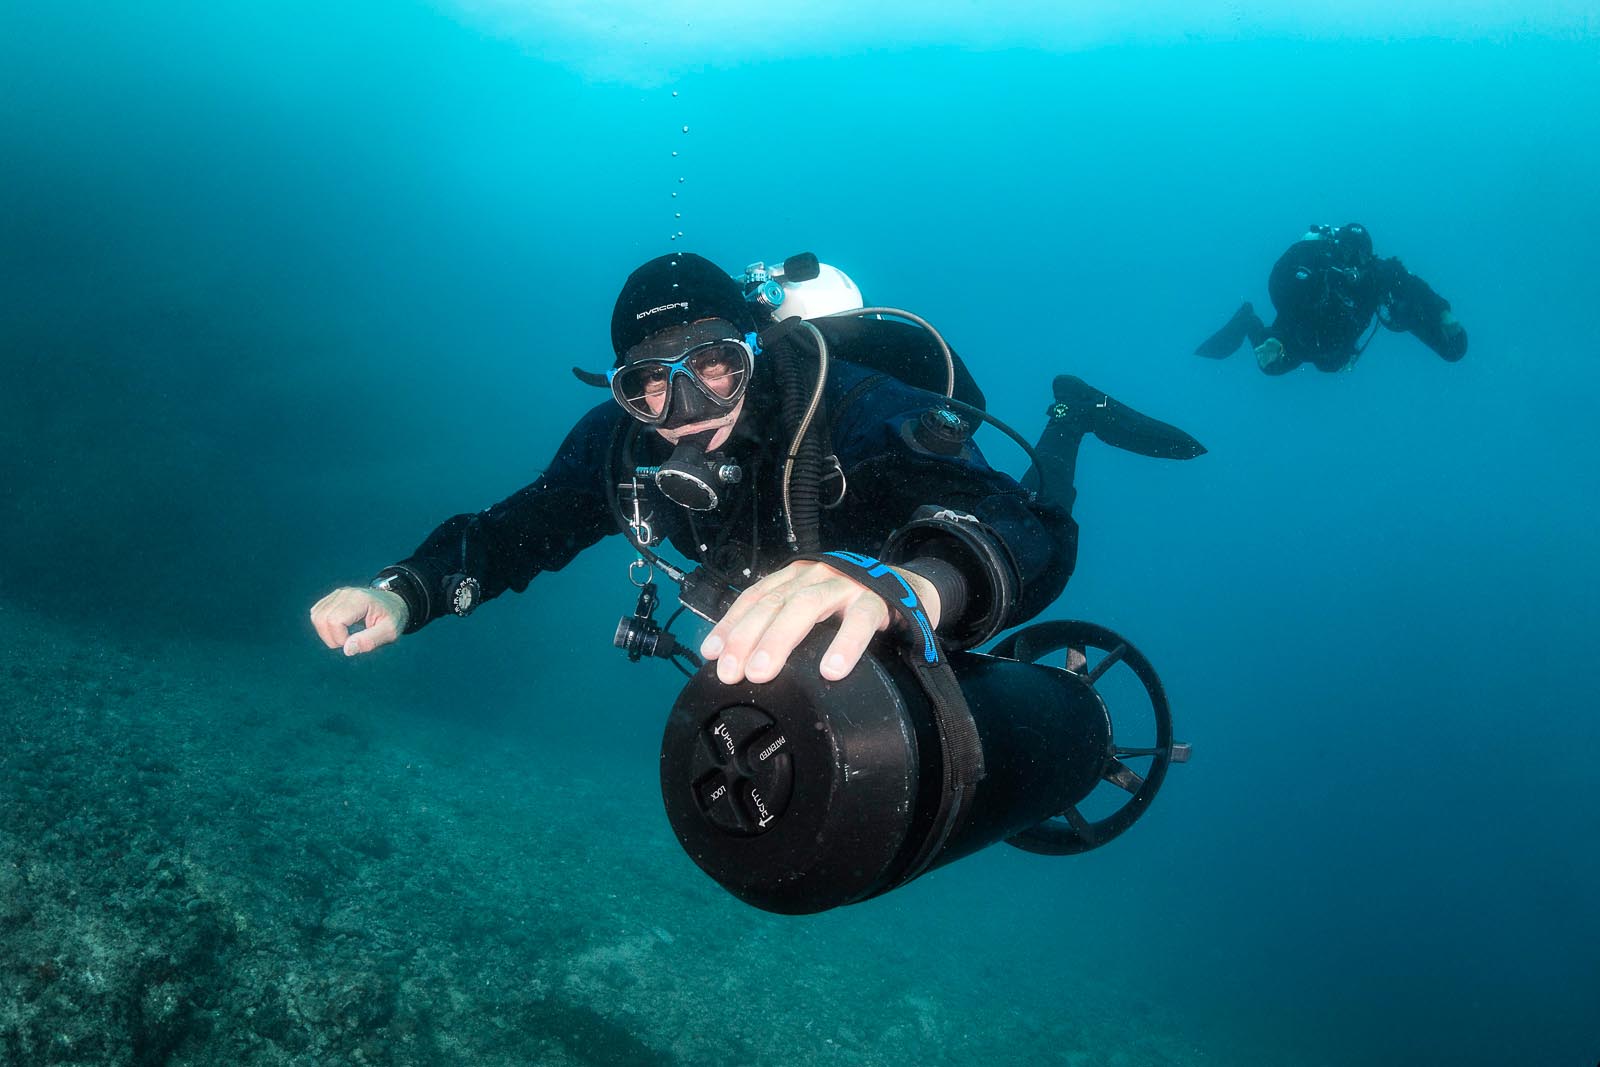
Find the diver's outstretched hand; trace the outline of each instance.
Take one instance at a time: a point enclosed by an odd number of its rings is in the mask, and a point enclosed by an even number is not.
[[[356,656],[393,642],[404,632],[408,619],[408,610],[405,601],[398,594],[373,588],[342,587],[325,596],[314,605],[310,614],[312,624],[329,649],[342,648],[346,656]],[[352,634],[348,628],[359,621],[365,627]]]
[[[782,669],[791,653],[819,622],[835,617],[841,622],[838,631],[822,658],[820,672],[829,681],[839,681],[854,669],[873,637],[888,627],[891,615],[883,598],[824,563],[799,560],[761,579],[743,592],[702,643],[699,653],[708,660],[716,660],[718,679],[726,684],[772,681]],[[932,625],[938,625],[940,605],[937,592],[929,581],[903,568],[895,567],[921,601]]]

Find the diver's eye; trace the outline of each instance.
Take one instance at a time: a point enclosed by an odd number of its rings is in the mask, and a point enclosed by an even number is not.
[[[626,404],[643,413],[658,414],[663,410],[669,389],[670,373],[667,368],[659,365],[647,365],[630,368],[620,383],[622,395]]]
[[[724,398],[731,397],[736,390],[744,370],[743,352],[730,345],[719,344],[710,346],[692,357],[690,365],[697,378],[716,395]]]

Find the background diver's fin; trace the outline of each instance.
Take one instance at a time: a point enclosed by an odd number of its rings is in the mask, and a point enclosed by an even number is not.
[[[1249,301],[1243,303],[1226,324],[1197,347],[1196,355],[1214,359],[1226,358],[1235,352],[1251,335],[1252,331],[1261,329],[1263,325],[1255,313]]]
[[[1092,433],[1106,444],[1138,454],[1158,458],[1185,460],[1197,457],[1208,451],[1201,443],[1185,431],[1144,414],[1094,388],[1075,376],[1063,375],[1054,378],[1053,389],[1057,404],[1052,419],[1071,422],[1082,432]]]

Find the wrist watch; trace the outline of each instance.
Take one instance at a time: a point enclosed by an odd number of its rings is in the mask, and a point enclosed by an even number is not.
[[[406,568],[397,565],[384,570],[370,583],[370,587],[398,596],[407,603],[408,609],[415,615],[420,607],[422,614],[428,613],[429,601],[425,584],[418,575]]]
[[[391,572],[382,575],[371,582],[370,588],[376,589],[393,594],[405,599],[403,592],[396,587],[401,579],[400,573]]]
[[[433,613],[432,598],[426,584],[418,574],[408,567],[398,564],[384,569],[370,584],[371,588],[383,591],[400,597],[407,607],[407,620],[403,633],[412,633],[429,620]]]

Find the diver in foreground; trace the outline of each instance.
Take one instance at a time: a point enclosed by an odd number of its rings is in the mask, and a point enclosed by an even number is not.
[[[840,626],[819,668],[826,679],[843,678],[891,618],[890,606],[834,560],[813,558],[825,549],[879,557],[914,590],[942,641],[966,649],[1034,616],[1059,596],[1075,566],[1077,526],[1071,515],[1074,461],[1084,434],[1151,456],[1188,459],[1205,451],[1190,435],[1134,411],[1070,375],[1054,379],[1055,401],[1026,480],[1036,493],[989,466],[971,439],[984,399],[958,359],[927,361],[943,339],[911,323],[826,311],[805,304],[838,300],[840,286],[818,277],[737,281],[703,258],[685,252],[653,259],[628,277],[611,318],[615,363],[608,375],[577,372],[588,383],[608,386],[612,396],[579,421],[539,480],[498,504],[444,521],[409,557],[383,569],[369,587],[342,587],[320,600],[310,614],[321,640],[351,656],[370,651],[447,614],[464,615],[509,589],[520,592],[541,571],[558,569],[605,535],[623,532],[652,566],[669,566],[654,551],[664,540],[699,564],[711,601],[696,609],[716,624],[700,649],[724,683],[773,680],[807,632],[826,618]]]
[[[983,396],[939,334],[909,312],[860,307],[859,294],[834,307],[843,286],[821,283],[815,257],[790,257],[780,274],[755,264],[739,281],[687,252],[650,261],[631,274],[613,310],[611,372],[574,372],[612,396],[581,419],[537,482],[482,512],[448,519],[409,557],[381,571],[371,587],[337,589],[311,610],[324,643],[355,656],[529,581],[612,533],[625,533],[639,557],[628,570],[639,600],[613,639],[631,658],[667,658],[691,676],[667,718],[660,759],[663,802],[676,835],[695,864],[747,904],[786,914],[812,913],[874,897],[999,840],[1052,856],[1088,851],[1120,835],[1148,808],[1171,763],[1187,760],[1154,668],[1123,637],[1086,622],[1045,622],[1008,635],[987,653],[965,651],[1036,615],[1060,594],[1075,565],[1072,470],[1085,432],[1150,455],[1189,458],[1205,451],[1186,433],[1138,414],[1073,377],[1057,377],[1050,421],[1036,449],[982,410]],[[1124,744],[1096,682],[1119,664],[1132,671],[1146,695],[1154,732]],[[1000,426],[1034,455],[1036,493],[990,467],[969,437],[981,420]],[[676,581],[682,606],[714,624],[696,658],[655,618],[657,570]],[[1078,806],[1106,782],[1126,794],[1113,813],[1091,821]],[[666,542],[699,566],[679,568],[656,550]]]
[[[1389,330],[1412,333],[1444,360],[1455,362],[1467,353],[1467,333],[1451,312],[1451,305],[1420,278],[1408,272],[1398,258],[1375,258],[1370,233],[1358,222],[1339,227],[1315,225],[1280,257],[1269,274],[1268,289],[1277,317],[1268,327],[1246,301],[1225,325],[1196,349],[1197,356],[1225,359],[1248,339],[1262,372],[1277,376],[1308,362],[1326,373],[1352,368],[1377,331],[1373,319]]]

